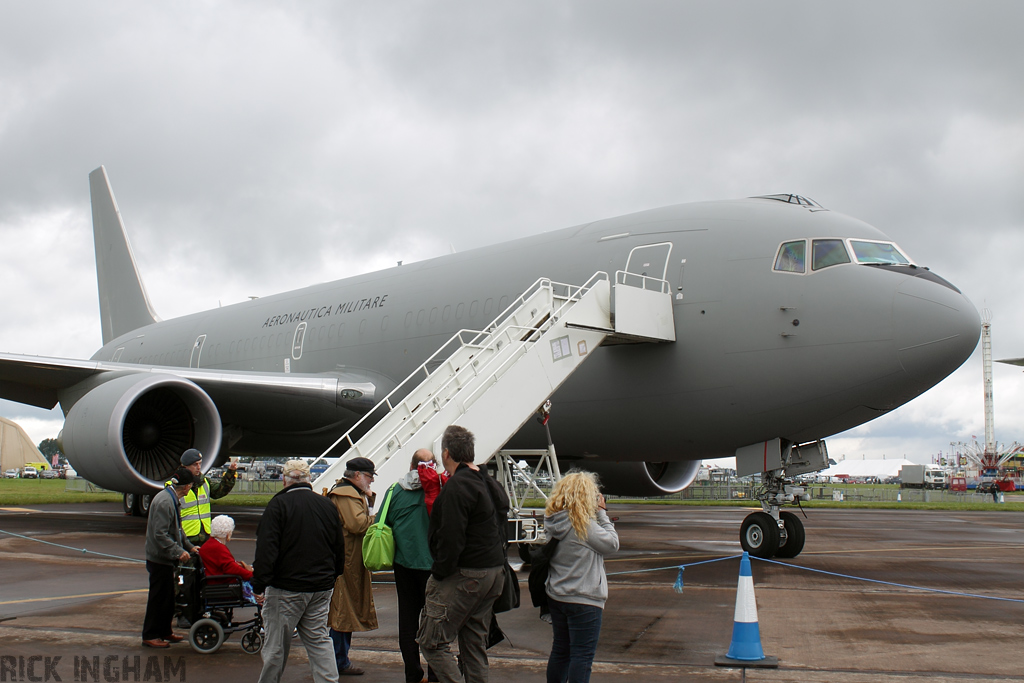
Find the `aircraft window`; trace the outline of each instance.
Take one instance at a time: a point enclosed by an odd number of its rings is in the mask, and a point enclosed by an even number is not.
[[[342,339],[344,330],[345,329],[345,325],[344,323],[340,323],[338,327],[338,332],[337,337],[339,341]]]
[[[812,247],[812,270],[819,270],[831,266],[851,262],[848,254],[842,240],[836,239],[823,239],[819,240],[813,240]]]
[[[753,198],[759,198],[768,199],[815,208],[824,208],[812,199],[793,194],[774,194],[752,197]]]
[[[423,322],[425,317],[425,310],[421,308],[417,315],[417,325],[422,325]]]
[[[430,312],[429,319],[430,324],[435,323],[437,319],[438,309],[434,306]]]
[[[858,263],[904,265],[909,265],[910,261],[901,253],[895,245],[887,243],[851,240],[850,243]]]
[[[332,324],[329,329],[328,336],[330,338],[336,338],[336,325]],[[407,323],[408,325],[408,320]]]
[[[381,328],[382,332],[387,330],[389,317],[385,315],[382,319],[381,326]]]
[[[491,314],[493,303],[493,299],[489,298],[485,302],[483,312],[485,316],[490,316]]]
[[[500,298],[498,307],[499,311],[503,311],[507,308],[509,297],[506,295]]]
[[[800,240],[785,243],[780,247],[773,270],[785,272],[805,273],[806,241]]]
[[[449,320],[451,313],[451,305],[446,305],[443,310],[442,315],[442,320],[446,322]]]
[[[474,300],[470,306],[470,310],[469,314],[471,318],[475,318],[477,314],[478,306],[478,301]]]
[[[324,326],[322,326],[319,331],[319,340],[322,341],[324,340],[326,336],[327,328]]]
[[[366,327],[366,319],[362,319],[360,323],[359,330],[359,334],[361,335],[365,333]]]
[[[457,306],[455,315],[457,320],[461,319],[462,316],[464,311],[464,303],[461,303]]]

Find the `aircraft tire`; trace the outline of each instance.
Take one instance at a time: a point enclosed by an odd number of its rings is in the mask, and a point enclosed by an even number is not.
[[[150,494],[143,494],[138,497],[138,506],[139,516],[148,518],[148,515],[153,496]]]
[[[130,515],[137,516],[136,505],[137,495],[132,493],[125,493],[123,496],[123,510],[126,515]]]
[[[799,555],[804,546],[805,540],[805,531],[801,520],[796,514],[786,511],[780,512],[780,518],[784,524],[787,536],[786,542],[780,546],[775,554],[776,557],[785,558],[794,558]]]
[[[780,541],[780,535],[777,523],[771,515],[763,512],[755,512],[746,517],[741,526],[740,539],[742,549],[754,557],[769,559],[775,555],[778,550]]]

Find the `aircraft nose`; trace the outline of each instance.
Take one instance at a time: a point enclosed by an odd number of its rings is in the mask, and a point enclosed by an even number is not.
[[[978,311],[968,299],[953,288],[919,277],[904,279],[897,291],[894,300],[894,328],[899,361],[907,374],[927,386],[935,384],[959,367],[973,352],[980,336],[980,317]]]

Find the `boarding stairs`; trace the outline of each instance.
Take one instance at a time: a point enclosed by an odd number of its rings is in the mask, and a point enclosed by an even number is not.
[[[380,496],[409,470],[412,456],[417,449],[427,448],[440,457],[440,440],[447,425],[458,424],[474,432],[478,466],[488,462],[575,370],[607,339],[620,343],[669,342],[675,340],[671,295],[666,281],[619,271],[613,288],[606,272],[598,271],[581,287],[554,282],[546,278],[539,279],[483,331],[461,330],[311,464],[332,455],[340,446],[345,449],[314,482],[314,490],[327,489],[343,476],[346,461],[359,456],[373,460],[378,477],[373,488]]]

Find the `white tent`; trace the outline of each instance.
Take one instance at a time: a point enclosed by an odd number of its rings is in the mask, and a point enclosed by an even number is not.
[[[901,468],[905,465],[918,464],[903,458],[899,459],[843,460],[825,470],[819,472],[817,476],[826,476],[833,477],[846,474],[850,477],[877,477],[881,479],[898,476]]]
[[[0,417],[0,474],[8,469],[21,467],[28,462],[46,462],[47,460],[33,443],[21,426],[10,420]]]

